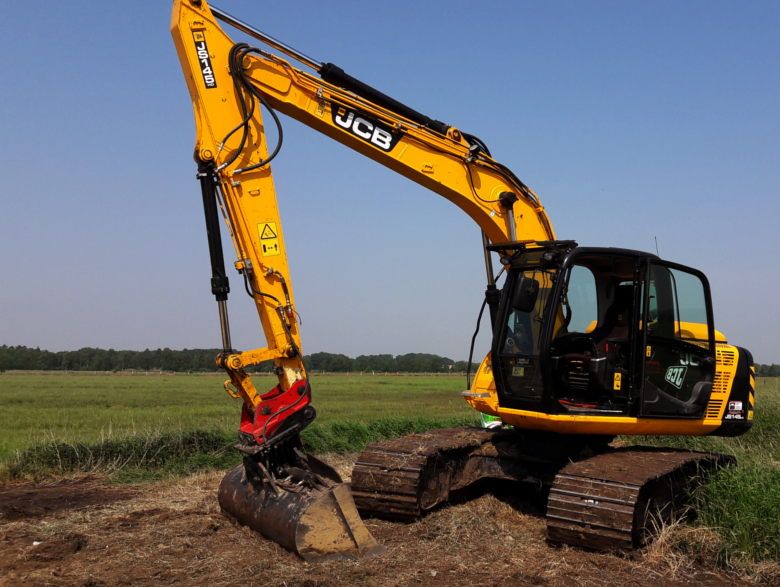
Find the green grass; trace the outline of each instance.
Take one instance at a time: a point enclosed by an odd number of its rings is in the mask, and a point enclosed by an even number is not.
[[[13,477],[53,475],[75,471],[106,471],[118,482],[182,474],[201,469],[230,467],[240,459],[231,446],[235,441],[240,403],[221,392],[222,375],[110,375],[1,373],[0,378],[0,468]],[[737,456],[738,466],[719,473],[696,494],[699,523],[716,528],[721,536],[720,562],[727,564],[740,560],[780,560],[780,378],[759,379],[757,394],[758,407],[753,430],[739,438],[627,437],[629,443],[671,446],[722,452]],[[465,385],[462,376],[364,376],[354,375],[318,375],[312,380],[318,420],[304,432],[304,440],[313,452],[358,451],[371,442],[427,429],[475,422],[475,416],[458,395]],[[256,377],[259,390],[274,386],[275,377]]]
[[[54,441],[48,440],[37,443],[18,453],[6,463],[6,474],[12,478],[37,478],[54,476],[77,472],[89,472],[98,471],[111,474],[113,479],[121,482],[157,478],[190,473],[200,469],[229,468],[240,461],[238,452],[231,450],[232,436],[220,431],[197,430],[177,433],[165,432],[137,433],[116,438],[106,438],[92,443]]]
[[[235,442],[241,403],[221,392],[222,375],[115,375],[0,373],[0,467],[8,477],[41,477],[77,471],[105,471],[120,480],[156,478],[210,468],[226,468],[240,461],[239,453],[230,449]],[[318,418],[303,434],[304,442],[314,452],[336,452],[359,451],[370,442],[437,427],[475,423],[475,416],[459,395],[465,384],[462,376],[404,376],[318,375],[312,380]],[[275,386],[275,376],[256,376],[255,381],[260,390]]]
[[[110,439],[165,434],[180,435],[189,431],[206,430],[221,432],[233,439],[238,425],[240,402],[228,397],[222,390],[223,375],[118,375],[0,373],[0,461],[8,459],[17,451],[42,442],[53,442],[94,444]],[[462,376],[407,376],[315,375],[312,380],[315,405],[318,411],[317,425],[326,427],[335,423],[369,424],[378,420],[402,421],[420,419],[449,420],[474,417],[458,393],[466,386]],[[260,376],[254,379],[259,390],[269,389],[275,385],[276,377]]]

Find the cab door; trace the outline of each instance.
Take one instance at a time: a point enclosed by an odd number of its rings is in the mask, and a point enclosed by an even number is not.
[[[715,362],[714,330],[709,286],[705,276],[699,271],[674,264],[657,261],[648,261],[644,290],[644,310],[641,325],[644,343],[643,381],[640,412],[642,416],[702,418],[712,390]]]
[[[554,285],[553,272],[536,269],[516,270],[510,272],[504,287],[498,313],[501,321],[494,326],[494,334],[492,347],[493,369],[500,406],[509,408],[539,411],[544,409],[545,401],[541,351],[545,311]],[[526,307],[516,307],[513,302],[522,284],[535,284],[536,293],[534,303]]]

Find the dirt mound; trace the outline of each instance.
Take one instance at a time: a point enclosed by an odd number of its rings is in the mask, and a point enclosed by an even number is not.
[[[0,488],[2,510],[15,512],[0,520],[0,585],[37,584],[70,585],[146,585],[175,584],[211,586],[249,584],[310,587],[352,585],[510,585],[617,584],[650,585],[694,582],[698,584],[739,584],[743,579],[723,572],[704,562],[688,559],[672,551],[651,551],[627,557],[547,546],[543,519],[531,509],[519,509],[511,496],[485,495],[435,512],[417,523],[403,524],[368,519],[367,528],[388,548],[384,556],[358,561],[334,561],[321,564],[308,564],[252,532],[225,519],[218,510],[216,490],[222,474],[209,473],[169,482],[116,488],[96,480],[42,487],[31,485]],[[4,497],[17,495],[16,505],[11,511]],[[339,469],[349,469],[344,460],[335,463]],[[66,495],[56,500],[57,490]]]

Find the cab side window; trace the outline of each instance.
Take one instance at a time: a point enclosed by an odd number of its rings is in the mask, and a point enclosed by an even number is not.
[[[589,333],[593,331],[598,321],[598,307],[596,283],[595,276],[589,268],[575,264],[570,271],[566,295],[570,315],[567,328],[567,332]]]
[[[648,305],[648,334],[655,337],[679,340],[702,346],[708,346],[707,309],[704,285],[697,275],[654,264],[651,268]]]

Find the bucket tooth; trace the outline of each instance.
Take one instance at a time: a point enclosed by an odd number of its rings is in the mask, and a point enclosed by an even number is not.
[[[218,494],[220,506],[225,513],[308,561],[317,561],[336,558],[354,558],[379,554],[384,550],[376,541],[365,526],[359,516],[348,486],[320,477],[321,483],[313,487],[283,479],[276,479],[273,483],[248,478],[244,465],[240,465],[228,472],[221,482]]]

